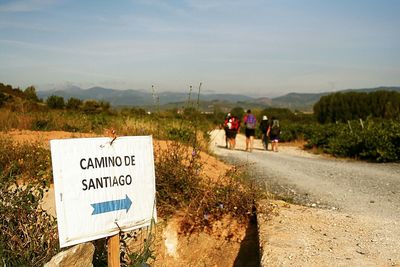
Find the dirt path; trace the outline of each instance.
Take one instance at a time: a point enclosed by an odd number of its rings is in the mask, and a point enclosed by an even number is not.
[[[335,159],[311,154],[294,147],[281,146],[278,153],[263,150],[260,141],[256,141],[256,148],[252,153],[244,152],[244,136],[238,136],[238,145],[235,151],[225,149],[224,132],[219,130],[212,131],[212,148],[214,153],[232,162],[247,163],[255,176],[264,182],[267,190],[272,191],[286,199],[313,208],[277,203],[264,203],[265,208],[272,208],[277,211],[277,216],[272,217],[266,224],[261,226],[265,242],[263,261],[267,266],[330,266],[334,265],[345,266],[394,266],[400,262],[400,164],[376,164]]]

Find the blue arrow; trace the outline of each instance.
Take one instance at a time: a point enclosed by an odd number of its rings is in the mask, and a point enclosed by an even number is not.
[[[91,205],[94,209],[92,215],[93,215],[110,212],[118,210],[126,209],[127,213],[129,209],[132,203],[132,202],[128,196],[126,194],[126,198],[124,199],[115,200],[97,203],[91,204]]]

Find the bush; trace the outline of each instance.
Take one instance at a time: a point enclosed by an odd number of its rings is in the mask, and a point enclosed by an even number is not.
[[[174,127],[168,131],[168,139],[176,141],[179,141],[187,143],[192,140],[194,139],[194,134],[190,129],[186,128],[178,128]]]
[[[69,98],[66,104],[66,108],[70,110],[79,110],[79,109],[81,106],[83,102],[82,101],[82,100],[75,98],[71,97],[73,98]]]
[[[289,142],[299,140],[304,140],[305,131],[307,130],[308,126],[303,124],[298,123],[294,123],[287,121],[282,121],[284,122],[280,122],[281,126],[281,128],[280,141],[285,142]]]
[[[41,119],[37,119],[39,120],[34,120],[32,123],[32,130],[36,130],[41,131],[51,130],[51,122],[49,120]]]
[[[24,90],[24,94],[28,100],[35,101],[33,102],[38,102],[39,100],[36,93],[36,88],[34,86],[30,86],[28,87]]]
[[[364,134],[363,136],[365,149],[359,154],[362,158],[374,160],[381,162],[398,161],[400,160],[400,123],[396,121],[390,120],[389,121],[369,122],[364,130]]]
[[[189,233],[203,230],[210,226],[212,222],[220,219],[225,215],[229,215],[242,223],[246,223],[252,211],[254,201],[260,196],[256,184],[249,181],[247,176],[243,176],[237,169],[233,169],[226,174],[220,181],[205,181],[202,177],[203,164],[200,159],[202,154],[197,150],[191,149],[177,142],[167,142],[167,149],[158,151],[155,163],[156,169],[156,179],[158,211],[162,216],[167,216],[174,213],[176,210],[183,209],[187,210],[180,229],[185,233]]]
[[[52,109],[63,109],[65,105],[64,100],[64,98],[60,96],[52,95],[53,96],[49,96],[46,101],[47,106]]]
[[[5,139],[0,139],[0,243],[0,257],[4,266],[41,266],[48,261],[58,252],[58,238],[55,219],[41,209],[40,204],[50,179],[50,155],[49,151],[34,144],[27,144],[19,145],[11,142]]]
[[[84,102],[83,107],[83,111],[87,114],[96,114],[101,113],[102,110],[101,106],[97,101],[93,100],[88,100]]]
[[[51,174],[50,161],[50,151],[44,148],[38,143],[25,143],[20,145],[4,138],[0,138],[0,176],[4,179],[7,177],[11,177],[18,180],[28,179],[30,183],[41,183],[45,181],[49,182],[52,176]]]
[[[2,200],[0,203],[0,257],[4,266],[41,266],[48,261],[58,252],[58,237],[55,219],[49,215],[38,206],[43,196],[44,187],[35,185],[21,186],[5,182],[5,177],[0,177],[0,195]]]
[[[308,129],[304,131],[304,136],[307,141],[306,148],[311,148],[315,147],[325,149],[328,145],[330,138],[337,136],[340,129],[341,128],[343,128],[343,125],[327,124],[323,125],[319,124],[312,124],[314,125],[309,125]]]
[[[346,124],[342,123],[335,124],[315,125],[312,129],[306,136],[307,141],[306,148],[316,147],[321,148],[326,152],[337,156],[350,157],[380,162],[391,162],[400,160],[400,122],[393,120],[375,120],[369,119],[362,123],[359,121],[350,121]]]
[[[0,107],[1,107],[5,104],[7,100],[7,96],[1,92],[0,93]]]

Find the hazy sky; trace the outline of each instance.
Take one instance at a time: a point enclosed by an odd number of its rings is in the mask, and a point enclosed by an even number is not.
[[[42,89],[71,83],[86,88],[95,85],[119,89],[150,89],[153,83],[159,91],[184,91],[191,85],[198,86],[199,82],[203,82],[203,89],[216,92],[246,93],[270,96],[281,95],[290,92],[318,92],[352,88],[361,88],[385,85],[400,86],[400,1],[396,0],[193,0],[122,0],[118,1],[44,0],[24,0],[8,1],[0,0],[0,82],[24,88],[32,84]]]

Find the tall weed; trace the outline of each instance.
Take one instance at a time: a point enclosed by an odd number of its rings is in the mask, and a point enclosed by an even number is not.
[[[237,169],[233,169],[227,173],[217,181],[209,181],[200,175],[204,167],[204,161],[202,161],[200,152],[180,143],[171,141],[167,143],[166,149],[160,150],[156,153],[156,178],[158,211],[163,216],[171,215],[182,209],[186,211],[182,223],[181,228],[184,233],[189,233],[204,230],[214,222],[220,219],[225,215],[229,215],[239,221],[245,223],[251,213],[255,201],[260,195],[260,190],[256,183],[250,182],[244,174]]]
[[[6,139],[0,139],[0,242],[0,258],[4,266],[41,266],[45,263],[58,252],[58,237],[55,219],[40,208],[40,204],[50,178],[49,151],[40,147],[35,144],[27,144],[18,145]]]

